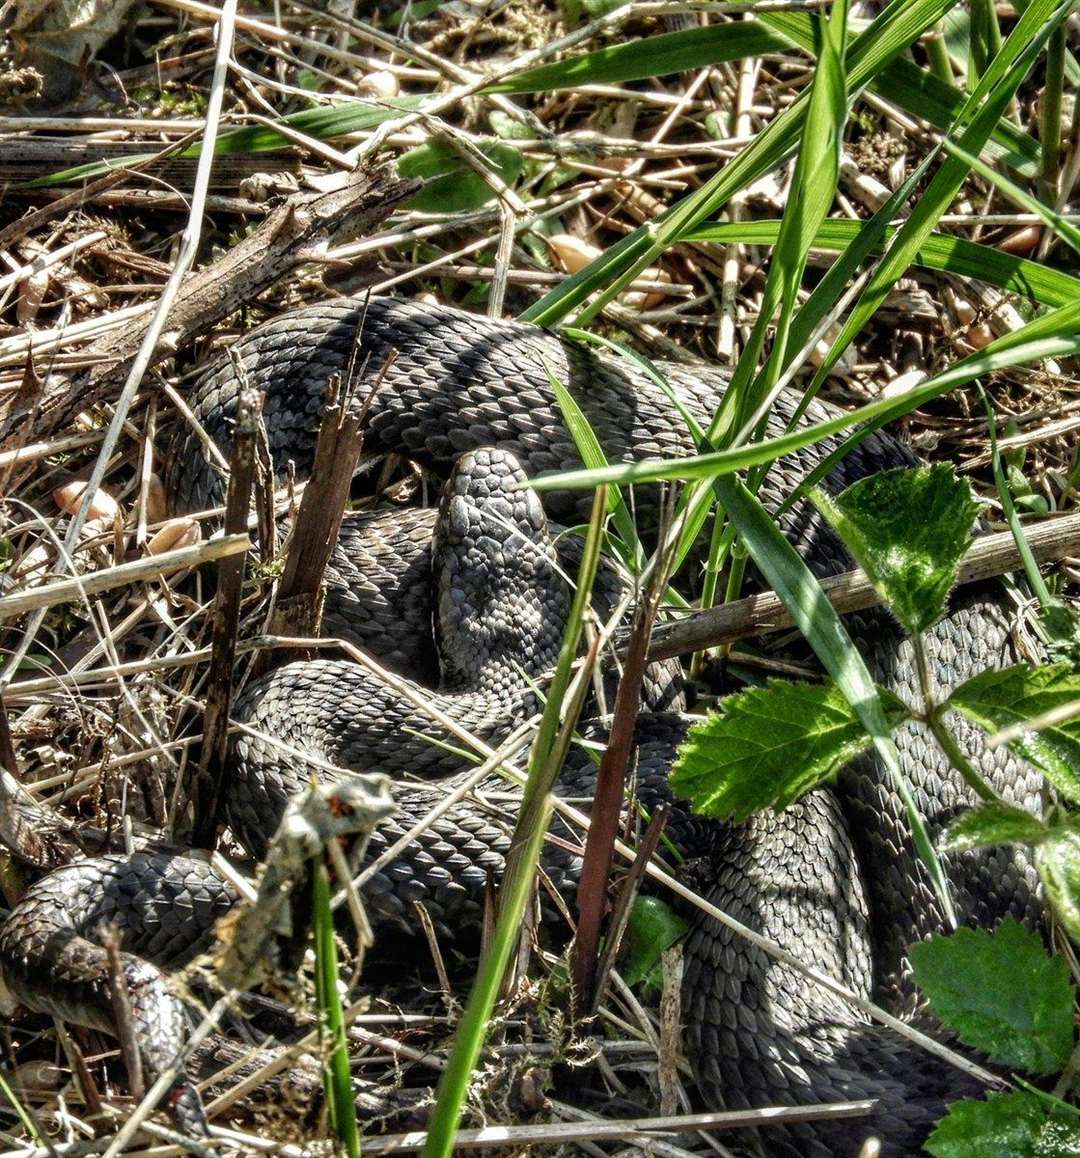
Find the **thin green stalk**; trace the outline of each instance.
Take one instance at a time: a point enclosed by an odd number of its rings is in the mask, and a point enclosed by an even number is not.
[[[997,439],[995,414],[989,399],[980,385],[979,390],[986,411],[991,450],[994,480],[1005,517],[1017,547],[1028,583],[1044,611],[1056,606],[1057,602],[1047,587],[1037,563],[1028,544],[1014,504],[1004,469]]]
[[[994,0],[971,0],[970,13],[968,86],[972,90],[986,70],[989,64],[1000,50],[1002,42],[1000,27],[998,23]]]
[[[331,889],[325,863],[320,859],[314,864],[313,885],[313,910],[316,968],[315,975],[317,1005],[331,1045],[324,1068],[324,1082],[331,1126],[349,1158],[359,1158],[361,1148],[351,1081],[343,1007],[337,986],[339,973],[331,903]]]
[[[0,1091],[15,1111],[28,1135],[40,1146],[47,1146],[47,1141],[42,1135],[26,1109],[17,1098],[1,1072],[0,1075]]]
[[[1059,25],[1052,34],[1047,46],[1045,83],[1040,118],[1040,140],[1042,148],[1042,179],[1048,203],[1052,205],[1056,204],[1061,145],[1062,99],[1065,73],[1066,37],[1064,25]]]
[[[941,711],[936,709],[927,719],[928,727],[952,765],[976,795],[985,802],[1004,803],[1001,797],[990,787],[958,744],[952,732],[944,722]]]
[[[904,805],[916,850],[925,865],[947,922],[955,927],[956,919],[947,879],[900,763],[899,756],[875,685],[858,650],[854,647],[841,620],[807,566],[758,499],[736,478],[726,476],[715,479],[714,486],[762,575],[783,602],[793,620],[861,722]]]
[[[923,702],[923,717],[928,727],[952,765],[978,797],[987,802],[1000,802],[1001,798],[992,790],[957,743],[955,738],[943,719],[943,711],[936,702],[932,685],[922,633],[915,633],[911,638]]]
[[[705,568],[700,605],[703,610],[714,606],[720,574],[734,537],[733,529],[725,520],[722,509],[718,505],[714,511],[714,520],[711,531],[709,552]],[[690,677],[693,681],[699,676],[705,652],[694,652],[690,662]]]
[[[607,502],[606,488],[600,486],[596,492],[577,583],[557,665],[529,761],[529,768],[518,818],[507,855],[496,923],[487,953],[483,957],[436,1094],[436,1102],[423,1152],[425,1158],[448,1158],[452,1153],[470,1078],[487,1035],[493,1011],[512,952],[520,934],[551,809],[550,792],[561,767],[585,693],[587,670],[579,678],[579,695],[572,698],[567,717],[560,731],[560,720],[572,674],[598,564]]]
[[[948,85],[952,86],[955,80],[943,29],[940,26],[924,38],[924,44],[931,72]]]

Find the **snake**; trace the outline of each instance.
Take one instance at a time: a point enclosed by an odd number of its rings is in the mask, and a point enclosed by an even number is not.
[[[707,425],[728,385],[725,369],[697,361],[641,362],[530,324],[485,318],[448,306],[377,297],[335,299],[280,315],[246,333],[197,379],[169,455],[168,490],[178,511],[220,505],[225,482],[208,442],[227,455],[242,384],[260,390],[272,459],[279,478],[310,473],[323,398],[331,377],[346,378],[365,406],[364,461],[398,455],[447,480],[437,508],[347,512],[327,575],[326,629],[378,657],[387,674],[345,658],[289,662],[246,684],[232,708],[241,729],[231,748],[222,819],[252,857],[262,856],[289,797],[307,782],[311,763],[392,777],[396,812],[371,838],[364,901],[373,925],[416,933],[413,902],[422,900],[440,937],[468,938],[481,922],[490,878],[502,872],[511,836],[505,819],[465,793],[388,863],[377,862],[474,769],[426,706],[494,748],[538,707],[536,679],[554,664],[572,591],[574,554],[557,528],[582,522],[592,496],[571,491],[534,492],[522,483],[582,464],[554,384],[570,392],[611,463],[680,457],[697,450],[682,412]],[[907,946],[950,928],[937,893],[914,845],[900,793],[875,758],[863,757],[791,806],[737,824],[706,820],[672,797],[667,772],[694,719],[663,696],[635,722],[635,799],[647,815],[662,802],[671,806],[667,835],[706,900],[857,995],[915,1026],[935,1025],[912,979]],[[925,1051],[706,912],[690,906],[684,947],[683,1044],[703,1107],[734,1109],[872,1099],[868,1118],[797,1123],[757,1131],[763,1153],[817,1157],[857,1153],[863,1137],[876,1133],[889,1155],[915,1154],[950,1100],[983,1090],[974,1078]],[[9,990],[27,1007],[109,1031],[114,1025],[99,925],[119,927],[124,974],[151,1043],[141,1047],[149,1077],[164,1071],[182,1033],[183,1007],[159,972],[199,953],[235,897],[209,864],[189,853],[151,850],[76,860],[34,883],[0,930],[0,967]],[[943,859],[958,922],[991,928],[1009,914],[1035,928],[1043,918],[1037,876],[1023,849],[1001,845]],[[965,587],[924,640],[937,696],[982,669],[1015,661],[1009,622],[998,590]],[[810,503],[783,501],[839,444],[831,436],[781,459],[768,471],[758,493],[818,578],[852,567],[850,555]],[[904,774],[932,837],[975,800],[920,723],[911,721],[895,734]],[[913,704],[920,701],[912,644],[885,611],[848,616],[846,624],[877,682]],[[957,720],[955,734],[1005,801],[1033,809],[1041,803],[1042,778],[1003,748],[985,752],[974,727]],[[897,437],[874,431],[839,457],[821,484],[834,494],[866,475],[919,461]],[[541,861],[550,882],[572,902],[580,867],[580,835],[556,818]],[[595,759],[575,745],[560,775],[556,795],[587,806],[595,784]],[[177,1117],[196,1133],[205,1128],[194,1088],[180,1069],[168,1095]],[[645,536],[660,522],[657,488],[638,487],[632,509]],[[785,390],[770,413],[767,436],[783,432],[801,399]],[[798,421],[820,423],[838,410],[815,398]],[[582,726],[602,742],[604,721]]]

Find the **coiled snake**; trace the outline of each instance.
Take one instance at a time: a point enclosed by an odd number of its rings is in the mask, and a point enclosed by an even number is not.
[[[424,512],[348,517],[329,578],[328,632],[349,635],[402,675],[439,684],[427,696],[483,740],[498,743],[532,706],[529,678],[552,664],[568,597],[564,573],[533,492],[507,490],[505,482],[580,463],[550,385],[549,372],[570,388],[612,461],[683,455],[694,449],[668,396],[631,363],[518,323],[490,321],[449,308],[379,299],[333,301],[280,317],[245,336],[235,347],[247,379],[266,392],[264,412],[276,465],[308,470],[327,376],[356,363],[370,379],[396,353],[368,414],[365,451],[404,454],[447,473],[466,452],[444,495],[432,552],[433,516]],[[677,805],[668,832],[684,854],[703,860],[706,898],[860,994],[907,1018],[923,1017],[905,963],[905,946],[943,928],[942,916],[908,834],[901,802],[874,762],[864,759],[847,770],[836,787],[738,827],[704,823]],[[762,1134],[762,1144],[774,1154],[853,1154],[865,1133],[878,1132],[892,1155],[914,1151],[948,1098],[969,1091],[970,1081],[699,913],[686,943],[685,1042],[704,1104],[736,1108],[875,1097],[878,1106],[867,1123],[815,1123]],[[58,870],[32,888],[0,933],[0,963],[9,986],[27,1006],[107,1029],[111,1022],[100,951],[84,937],[106,918],[121,925],[136,1004],[164,1035],[181,1013],[148,960],[163,964],[194,952],[232,897],[197,859],[142,855],[99,858]],[[288,795],[305,783],[305,769],[279,743],[356,770],[455,778],[463,775],[461,758],[427,738],[439,730],[396,691],[348,661],[321,660],[283,666],[245,689],[233,714],[248,726],[234,746],[225,813],[233,832],[255,856],[263,851]],[[480,915],[488,869],[501,870],[508,832],[464,799],[366,886],[372,920],[409,926],[412,898],[421,898],[444,935],[456,935]],[[950,858],[948,867],[960,920],[992,924],[1009,912],[1032,923],[1040,919],[1034,874],[1020,850],[997,849]],[[930,661],[941,688],[1009,659],[1008,636],[992,594],[967,592],[926,639]],[[933,833],[971,801],[932,743],[912,724],[897,737],[905,769]],[[877,680],[915,702],[918,694],[911,650],[884,614],[848,620]],[[638,720],[637,793],[647,806],[667,797],[666,772],[688,720],[675,712],[653,712]],[[221,482],[196,435],[184,428],[175,448],[169,486],[178,506],[196,510],[220,501]],[[211,437],[227,448],[239,387],[234,364],[224,360],[197,385],[193,409]],[[820,577],[851,565],[841,546],[805,504],[783,514],[781,527]],[[659,364],[673,392],[700,419],[711,415],[725,387],[723,372],[711,367]],[[870,472],[915,461],[892,437],[874,434],[847,456],[826,481],[834,491]],[[394,788],[398,814],[376,834],[368,856],[377,856],[448,788],[400,781]],[[1031,807],[1040,793],[1039,777],[1001,752],[980,759],[1003,797]],[[834,445],[829,440],[776,464],[761,493],[773,508]],[[563,773],[559,792],[588,799],[594,766],[575,754]],[[578,862],[558,848],[545,854],[545,869],[570,894]],[[551,517],[572,522],[581,510],[581,495],[552,494],[544,506]],[[774,433],[793,411],[782,398],[772,421]],[[636,512],[645,524],[654,513],[643,491]],[[193,1095],[181,1081],[174,1095],[182,1112]],[[818,421],[831,411],[814,402],[806,418]],[[438,654],[425,629],[434,612]],[[151,1073],[165,1061],[148,1046]]]

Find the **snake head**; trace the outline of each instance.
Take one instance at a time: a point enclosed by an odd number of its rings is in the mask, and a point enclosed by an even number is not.
[[[522,682],[522,673],[536,677],[554,664],[569,604],[567,584],[557,570],[557,559],[544,511],[535,492],[518,487],[528,479],[513,454],[501,448],[482,448],[463,455],[454,468],[441,500],[433,543],[434,627],[444,686],[462,690],[505,687]]]

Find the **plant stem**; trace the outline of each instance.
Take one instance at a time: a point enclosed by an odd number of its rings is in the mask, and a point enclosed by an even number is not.
[[[324,1081],[331,1125],[349,1158],[360,1158],[360,1142],[353,1096],[342,1005],[337,987],[338,965],[331,906],[331,893],[326,865],[320,858],[314,865],[313,884],[313,902],[316,966],[316,995],[319,1009],[330,1040],[330,1047],[324,1070]]]
[[[953,85],[955,81],[952,64],[942,27],[940,25],[925,36],[923,43],[931,71],[947,84]]]
[[[1057,602],[1048,589],[1027,541],[1013,502],[1010,488],[1003,467],[997,440],[995,415],[988,396],[979,388],[986,411],[992,456],[992,466],[995,483],[1006,520],[1013,535],[1023,566],[1026,579],[1044,612]]]
[[[435,1106],[423,1151],[424,1158],[448,1158],[452,1153],[471,1074],[490,1028],[491,1016],[514,945],[518,939],[552,805],[550,793],[562,764],[583,702],[589,676],[588,663],[578,675],[577,694],[567,696],[586,611],[596,573],[607,502],[606,487],[598,487],[596,493],[577,584],[555,672],[530,756],[529,770],[516,825],[506,859],[495,928],[489,948],[482,959],[444,1071],[437,1090]],[[569,710],[560,730],[560,719],[564,706]],[[595,649],[589,657],[595,662]]]
[[[1065,25],[1059,25],[1051,35],[1047,45],[1046,74],[1039,129],[1042,149],[1042,179],[1047,196],[1047,201],[1051,206],[1056,205],[1061,138],[1062,95],[1064,80],[1066,45]]]
[[[985,802],[1000,802],[1001,798],[992,790],[960,747],[952,733],[942,720],[946,709],[936,704],[922,633],[915,633],[911,638],[923,702],[923,717],[928,727],[952,765],[976,795]]]

